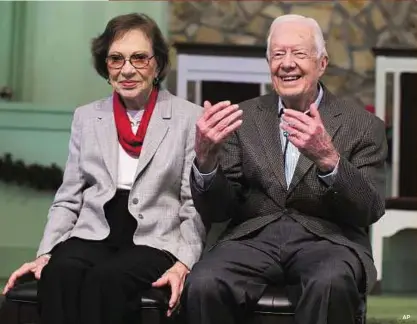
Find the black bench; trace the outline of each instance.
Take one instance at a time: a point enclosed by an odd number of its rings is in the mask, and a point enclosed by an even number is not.
[[[287,297],[284,286],[269,286],[258,302],[254,312],[247,316],[247,320],[243,324],[294,324],[294,309]],[[12,324],[39,324],[37,308],[37,284],[32,277],[23,278],[6,296],[6,302],[17,306],[17,323],[9,323]],[[138,302],[141,306],[141,324],[185,324],[180,315],[173,319],[168,318],[165,316],[167,308],[169,297],[166,293],[158,289],[151,289],[138,298]],[[207,241],[207,249],[216,241],[218,236],[223,230],[226,223],[214,224],[209,233]],[[358,312],[357,324],[365,324],[366,318],[366,300],[365,298]]]
[[[268,324],[272,323],[287,324],[294,323],[293,318],[293,308],[287,297],[283,288],[275,287],[269,287],[259,301],[255,310],[248,318],[246,324]],[[17,324],[34,324],[39,323],[37,308],[37,284],[35,280],[31,280],[18,283],[6,296],[6,303],[11,303],[17,305],[16,312]],[[182,322],[181,315],[174,319],[170,319],[165,316],[167,308],[168,298],[167,294],[161,290],[157,289],[151,289],[143,294],[138,302],[141,304],[141,324],[176,323]]]

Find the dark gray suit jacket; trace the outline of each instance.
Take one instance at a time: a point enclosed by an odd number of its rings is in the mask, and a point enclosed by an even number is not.
[[[370,244],[366,230],[368,226],[375,222],[384,214],[385,204],[385,162],[387,155],[387,147],[384,122],[353,102],[338,99],[325,88],[319,111],[324,125],[341,157],[334,183],[330,188],[318,177],[317,169],[313,162],[301,154],[288,191],[285,179],[282,148],[279,133],[278,98],[276,94],[270,94],[243,102],[239,105],[243,112],[243,124],[227,141],[223,147],[220,166],[210,186],[204,191],[199,190],[194,178],[191,178],[193,199],[196,207],[206,224],[232,219],[220,241],[240,238],[272,222],[285,213],[289,214],[310,231],[335,243],[347,246],[355,252],[363,264],[366,274],[366,291],[370,290],[376,279],[376,272],[373,262]]]

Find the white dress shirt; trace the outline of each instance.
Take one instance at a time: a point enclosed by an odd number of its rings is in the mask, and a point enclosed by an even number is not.
[[[130,190],[132,187],[138,163],[138,157],[134,157],[128,154],[119,143],[118,146],[119,147],[118,152],[118,167],[117,188],[120,189]],[[131,122],[132,131],[135,135],[136,133],[143,115],[144,109],[140,110],[127,110],[128,116]]]

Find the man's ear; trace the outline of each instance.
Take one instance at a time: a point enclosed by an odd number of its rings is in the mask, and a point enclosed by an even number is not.
[[[319,69],[323,74],[326,69],[328,65],[329,60],[327,55],[322,58],[321,57]]]

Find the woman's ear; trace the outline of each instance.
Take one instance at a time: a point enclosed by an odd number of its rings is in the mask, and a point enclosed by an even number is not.
[[[158,68],[156,68],[155,73],[155,78],[158,79],[159,79],[160,71],[160,69]]]

